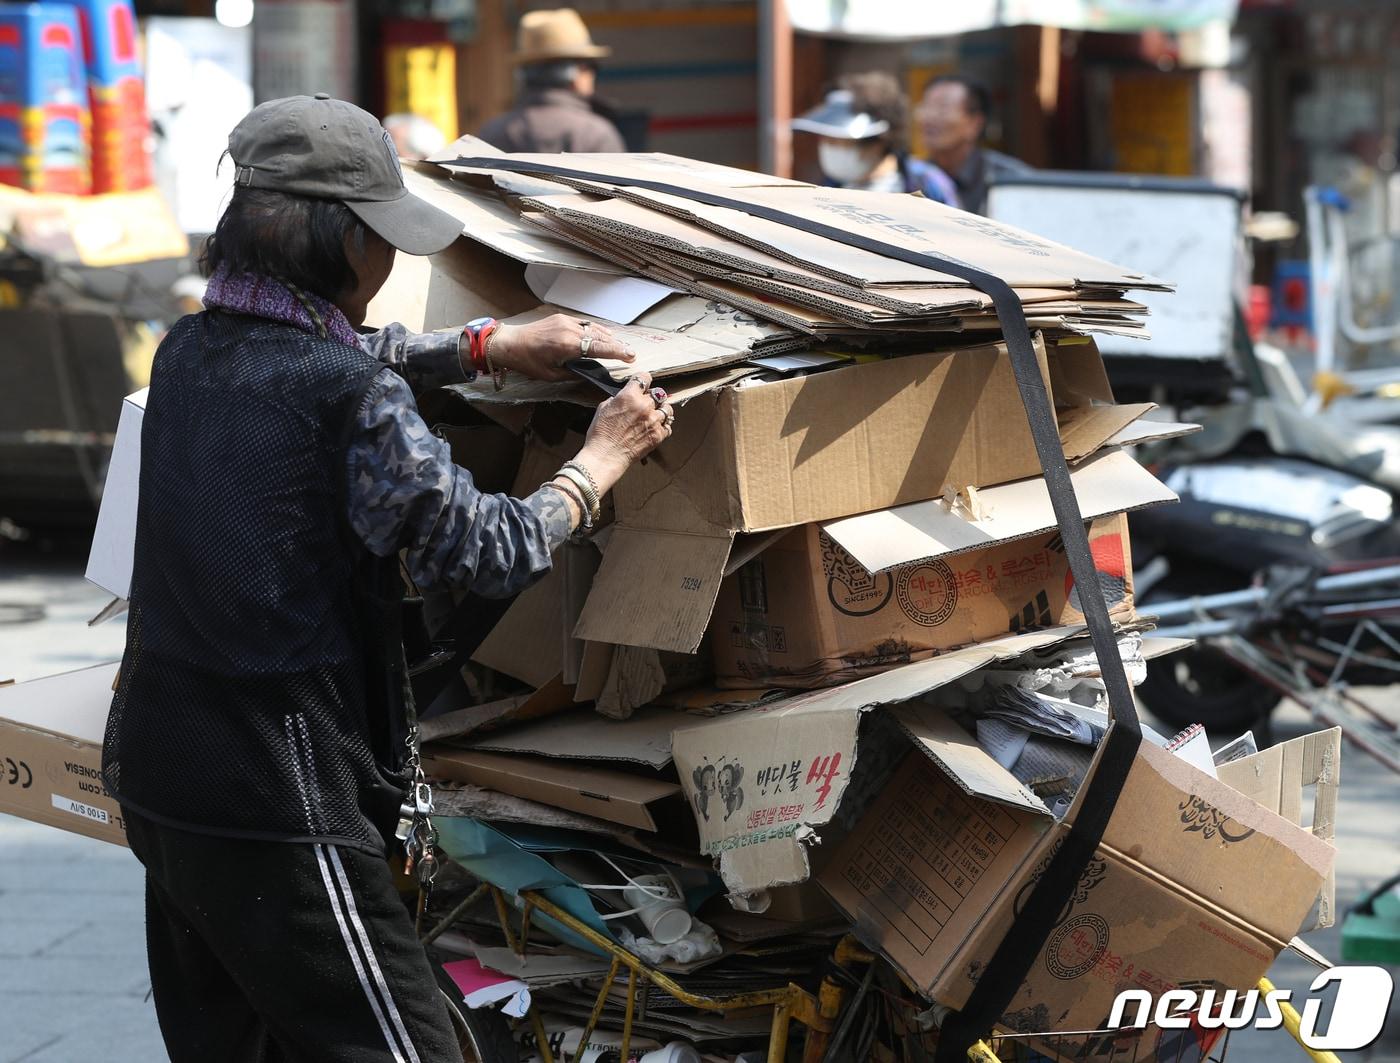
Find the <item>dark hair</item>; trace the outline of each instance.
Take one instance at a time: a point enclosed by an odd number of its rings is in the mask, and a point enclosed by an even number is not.
[[[986,86],[979,81],[960,75],[940,75],[930,80],[924,89],[925,93],[939,84],[957,84],[963,86],[966,92],[965,106],[970,114],[980,116],[989,121],[991,116],[991,95]]]
[[[852,109],[859,113],[865,113],[873,119],[887,121],[890,130],[880,136],[892,151],[902,154],[908,150],[908,103],[904,92],[894,77],[884,71],[871,71],[842,76],[838,81],[838,88],[852,92]]]
[[[521,67],[521,78],[525,88],[534,90],[571,87],[577,73],[581,68],[597,70],[597,64],[590,60],[580,59],[565,59],[530,63]]]
[[[202,248],[199,264],[206,277],[219,268],[273,277],[332,301],[354,289],[358,280],[347,251],[347,244],[363,255],[366,248],[367,228],[343,203],[237,185],[214,231]]]

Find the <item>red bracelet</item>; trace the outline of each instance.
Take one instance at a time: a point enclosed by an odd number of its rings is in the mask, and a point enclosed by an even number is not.
[[[469,342],[469,356],[473,367],[478,374],[486,374],[490,372],[490,367],[486,357],[486,343],[500,325],[499,320],[488,317],[482,317],[469,322],[464,326],[463,331]]]

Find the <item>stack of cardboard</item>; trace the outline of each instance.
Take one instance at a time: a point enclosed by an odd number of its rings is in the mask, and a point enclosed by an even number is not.
[[[465,238],[435,261],[403,264],[377,309],[429,329],[493,309],[523,320],[560,310],[607,323],[639,352],[636,365],[602,365],[614,382],[643,367],[664,383],[678,406],[674,435],[617,485],[607,526],[588,544],[568,548],[554,575],[515,602],[474,660],[525,685],[513,697],[428,720],[431,771],[464,787],[469,810],[563,826],[586,820],[655,860],[689,866],[696,850],[714,863],[731,904],[747,912],[742,928],[708,907],[728,957],[750,933],[781,937],[852,924],[926,996],[959,1008],[1049,855],[1079,814],[1075,787],[1098,765],[1090,748],[1058,801],[993,756],[973,718],[987,691],[1062,684],[1087,710],[1101,684],[1017,384],[988,299],[964,281],[771,220],[771,210],[930,249],[1012,283],[1028,318],[1100,581],[1130,667],[1180,644],[1143,637],[1134,609],[1127,513],[1174,497],[1121,448],[1191,428],[1149,419],[1150,405],[1115,405],[1091,332],[1141,333],[1142,309],[1126,292],[1165,284],[1017,231],[910,197],[839,192],[663,156],[503,157],[467,140],[409,174],[415,189],[463,219]],[[1331,846],[1152,742],[1145,743],[1087,878],[1002,1022],[1019,1030],[1099,1028],[1120,987],[1166,988],[1202,978],[1247,989],[1303,923],[1330,868]],[[600,391],[590,385],[516,382],[459,386],[460,461],[475,468],[481,431],[513,436],[522,459],[511,487],[528,492],[574,450]],[[1092,1057],[1125,1051],[1111,1039],[1073,1051]]]
[[[1015,375],[987,299],[966,282],[772,220],[819,215],[844,233],[891,235],[1012,283],[1034,325],[1034,351],[1091,541],[1093,560],[1130,676],[1181,643],[1148,637],[1134,610],[1126,513],[1174,497],[1121,447],[1190,428],[1146,419],[1151,405],[1116,406],[1089,330],[1140,331],[1140,309],[1124,293],[1161,283],[1016,231],[911,197],[845,193],[664,156],[492,157],[481,145],[459,141],[447,154],[470,165],[411,169],[410,184],[463,221],[464,238],[433,259],[402,259],[369,322],[445,328],[486,313],[523,320],[560,309],[607,324],[637,349],[637,364],[593,365],[605,385],[643,367],[662,380],[678,407],[673,436],[617,484],[598,534],[561,550],[551,575],[513,601],[463,671],[461,687],[423,708],[424,767],[436,778],[442,847],[473,874],[510,892],[538,888],[585,923],[708,993],[810,981],[834,938],[854,926],[925,997],[960,1008],[1041,870],[1079,816],[1108,725],[1099,662],[1089,641]],[[1199,983],[1249,989],[1306,919],[1332,865],[1330,843],[1150,740],[1139,751],[1094,859],[1001,1022],[1023,1032],[1101,1028],[1117,990]],[[528,494],[576,451],[602,389],[583,379],[571,384],[478,381],[423,400],[424,409],[483,487]],[[558,923],[553,957],[515,963],[481,913],[439,943],[472,954],[470,992],[528,986],[550,1032],[586,1021],[606,967]],[[761,1045],[771,1015],[713,1017],[656,991],[637,1021],[659,1044],[680,1036],[725,1059]],[[44,692],[30,690],[15,725],[31,742],[26,768],[54,800],[31,795],[31,814],[111,832],[118,812],[104,793],[60,793],[61,767],[43,765],[34,710]],[[674,882],[697,921],[683,951],[653,956],[635,880]],[[1008,698],[1072,721],[1078,742],[1018,731],[987,712]],[[1150,1058],[1156,1043],[1074,1043],[1078,1058]],[[605,1025],[633,1012],[614,997],[602,1011]],[[1230,766],[1235,780],[1249,777],[1249,757]]]

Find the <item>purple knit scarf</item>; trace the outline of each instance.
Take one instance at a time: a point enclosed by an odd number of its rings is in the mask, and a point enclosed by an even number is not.
[[[248,273],[234,273],[220,266],[209,279],[203,300],[205,307],[282,322],[318,335],[320,331],[311,311],[284,283],[270,277]],[[312,293],[302,292],[303,299],[315,310],[329,337],[349,346],[360,347],[359,337],[341,311],[331,303]]]

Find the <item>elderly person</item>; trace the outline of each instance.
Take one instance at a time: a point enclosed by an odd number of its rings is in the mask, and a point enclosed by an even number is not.
[[[444,1005],[386,861],[417,766],[416,733],[399,633],[400,559],[415,581],[498,596],[514,595],[548,571],[555,548],[598,514],[598,498],[669,433],[672,410],[643,374],[599,407],[578,456],[526,499],[482,494],[418,415],[412,391],[507,368],[537,378],[563,378],[562,362],[587,347],[596,358],[631,357],[605,330],[558,316],[518,328],[483,319],[451,332],[420,337],[397,326],[366,336],[355,331],[399,251],[425,256],[446,248],[461,232],[458,221],[408,193],[388,138],[371,114],[322,95],[271,101],[253,110],[229,136],[236,188],[206,250],[205,311],[179,320],[156,352],[143,430],[139,503],[127,643],[104,746],[104,781],[122,805],[129,844],[147,870],[147,952],[157,1013],[171,1060],[438,1061],[461,1059]]]
[[[929,163],[946,172],[954,181],[961,206],[971,212],[985,215],[988,187],[999,178],[1027,173],[1032,169],[1029,165],[1009,155],[992,150],[983,145],[991,110],[991,93],[980,83],[964,77],[949,75],[934,78],[926,88],[917,111]]]
[[[594,44],[580,14],[570,8],[525,12],[517,30],[517,47],[511,58],[518,68],[521,93],[517,107],[488,121],[480,130],[480,138],[505,152],[546,153],[571,152],[579,153],[620,152],[627,150],[620,132],[603,112],[595,95],[598,61],[610,54],[610,48]]]
[[[792,121],[793,130],[818,135],[818,162],[828,182],[838,187],[871,191],[916,192],[936,201],[957,206],[956,192],[950,177],[936,166],[908,154],[908,104],[897,81],[887,73],[874,71],[844,76],[821,104]]]

